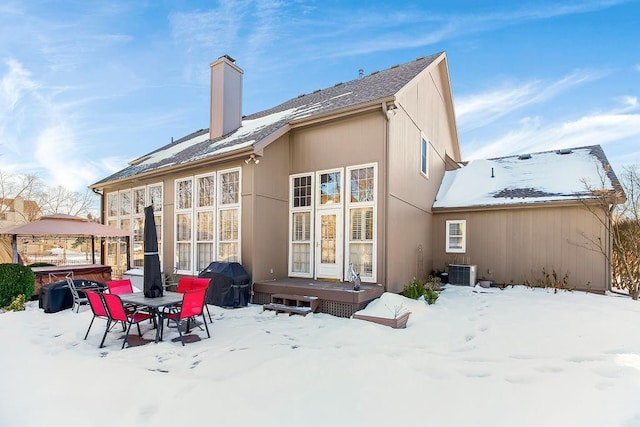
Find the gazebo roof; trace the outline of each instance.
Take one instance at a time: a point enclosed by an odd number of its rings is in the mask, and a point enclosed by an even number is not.
[[[93,222],[81,217],[63,214],[50,215],[42,216],[39,220],[28,223],[10,227],[0,230],[0,234],[7,235],[24,235],[33,236],[37,235],[60,236],[84,236],[88,237],[92,236],[103,237],[126,237],[131,235],[131,232]]]

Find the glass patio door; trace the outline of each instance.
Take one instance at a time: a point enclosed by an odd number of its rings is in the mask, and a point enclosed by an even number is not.
[[[318,210],[316,217],[316,278],[321,279],[333,279],[342,280],[343,252],[343,221],[341,209],[332,209],[328,210]]]

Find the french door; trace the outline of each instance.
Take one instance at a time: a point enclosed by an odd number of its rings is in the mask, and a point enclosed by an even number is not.
[[[341,207],[340,209],[321,209],[316,212],[316,224],[315,228],[316,232],[315,240],[316,250],[315,265],[316,279],[333,279],[342,280],[343,262],[343,215]]]

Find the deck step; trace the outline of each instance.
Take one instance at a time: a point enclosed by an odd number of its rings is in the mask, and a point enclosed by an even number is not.
[[[284,294],[273,294],[271,297],[271,302],[263,305],[263,310],[272,310],[277,312],[275,313],[285,312],[292,314],[298,314],[305,315],[311,312],[315,312],[318,310],[320,301],[318,297],[311,296]]]
[[[273,303],[263,304],[263,310],[269,310],[277,312],[275,314],[282,313],[297,314],[305,316],[312,311],[310,307],[304,307],[292,306],[281,304]]]

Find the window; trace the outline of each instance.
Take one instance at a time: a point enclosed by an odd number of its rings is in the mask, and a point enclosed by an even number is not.
[[[429,161],[428,154],[429,150],[428,149],[429,146],[428,141],[424,135],[422,135],[421,138],[421,158],[420,156],[421,162],[421,173],[426,176],[428,176],[428,165]]]
[[[175,185],[175,209],[176,213],[175,228],[175,239],[176,243],[175,252],[175,258],[176,262],[175,269],[179,272],[192,272],[192,244],[193,234],[192,221],[193,215],[192,202],[193,178],[176,180]]]
[[[446,223],[446,252],[451,253],[462,253],[466,252],[466,220],[448,220]]]
[[[218,176],[218,183],[220,191],[219,195],[218,216],[219,223],[218,230],[218,260],[226,262],[239,262],[240,258],[240,229],[239,225],[240,215],[240,169],[220,172]]]
[[[146,192],[144,187],[132,189],[133,197],[132,201],[133,205],[132,221],[133,229],[133,249],[132,266],[138,268],[144,266],[144,235],[143,237],[144,229],[144,209],[146,205]]]
[[[132,188],[106,194],[106,224],[110,226],[133,232],[133,239],[131,249],[131,259],[132,267],[143,267],[144,261],[143,235],[144,229],[144,208],[149,205],[153,205],[155,216],[159,249],[161,248],[162,236],[162,183],[147,186]],[[127,264],[127,245],[123,242],[119,243],[115,240],[108,240],[106,244],[106,263],[115,269],[125,271]]]
[[[200,176],[196,178],[197,189],[196,226],[196,269],[200,271],[207,267],[210,262],[214,260],[215,253],[214,249],[215,233],[215,175],[210,175]]]
[[[289,275],[299,277],[313,277],[312,261],[313,259],[313,248],[312,244],[313,234],[313,196],[314,174],[295,175],[290,177],[290,220]]]
[[[377,183],[377,170],[376,165],[366,165],[347,168],[347,176],[349,180],[350,195],[347,208],[349,219],[347,236],[348,258],[346,265],[346,277],[349,277],[351,264],[356,273],[360,274],[361,280],[372,282],[376,280],[375,262],[376,258],[376,243],[375,236],[376,220],[375,216]]]
[[[241,200],[240,169],[232,169],[213,173],[205,174],[176,180],[175,207],[176,212],[175,247],[176,270],[182,274],[192,274],[202,270],[213,261],[240,262],[240,208]]]
[[[320,205],[337,204],[341,203],[341,171],[334,171],[320,174]]]

